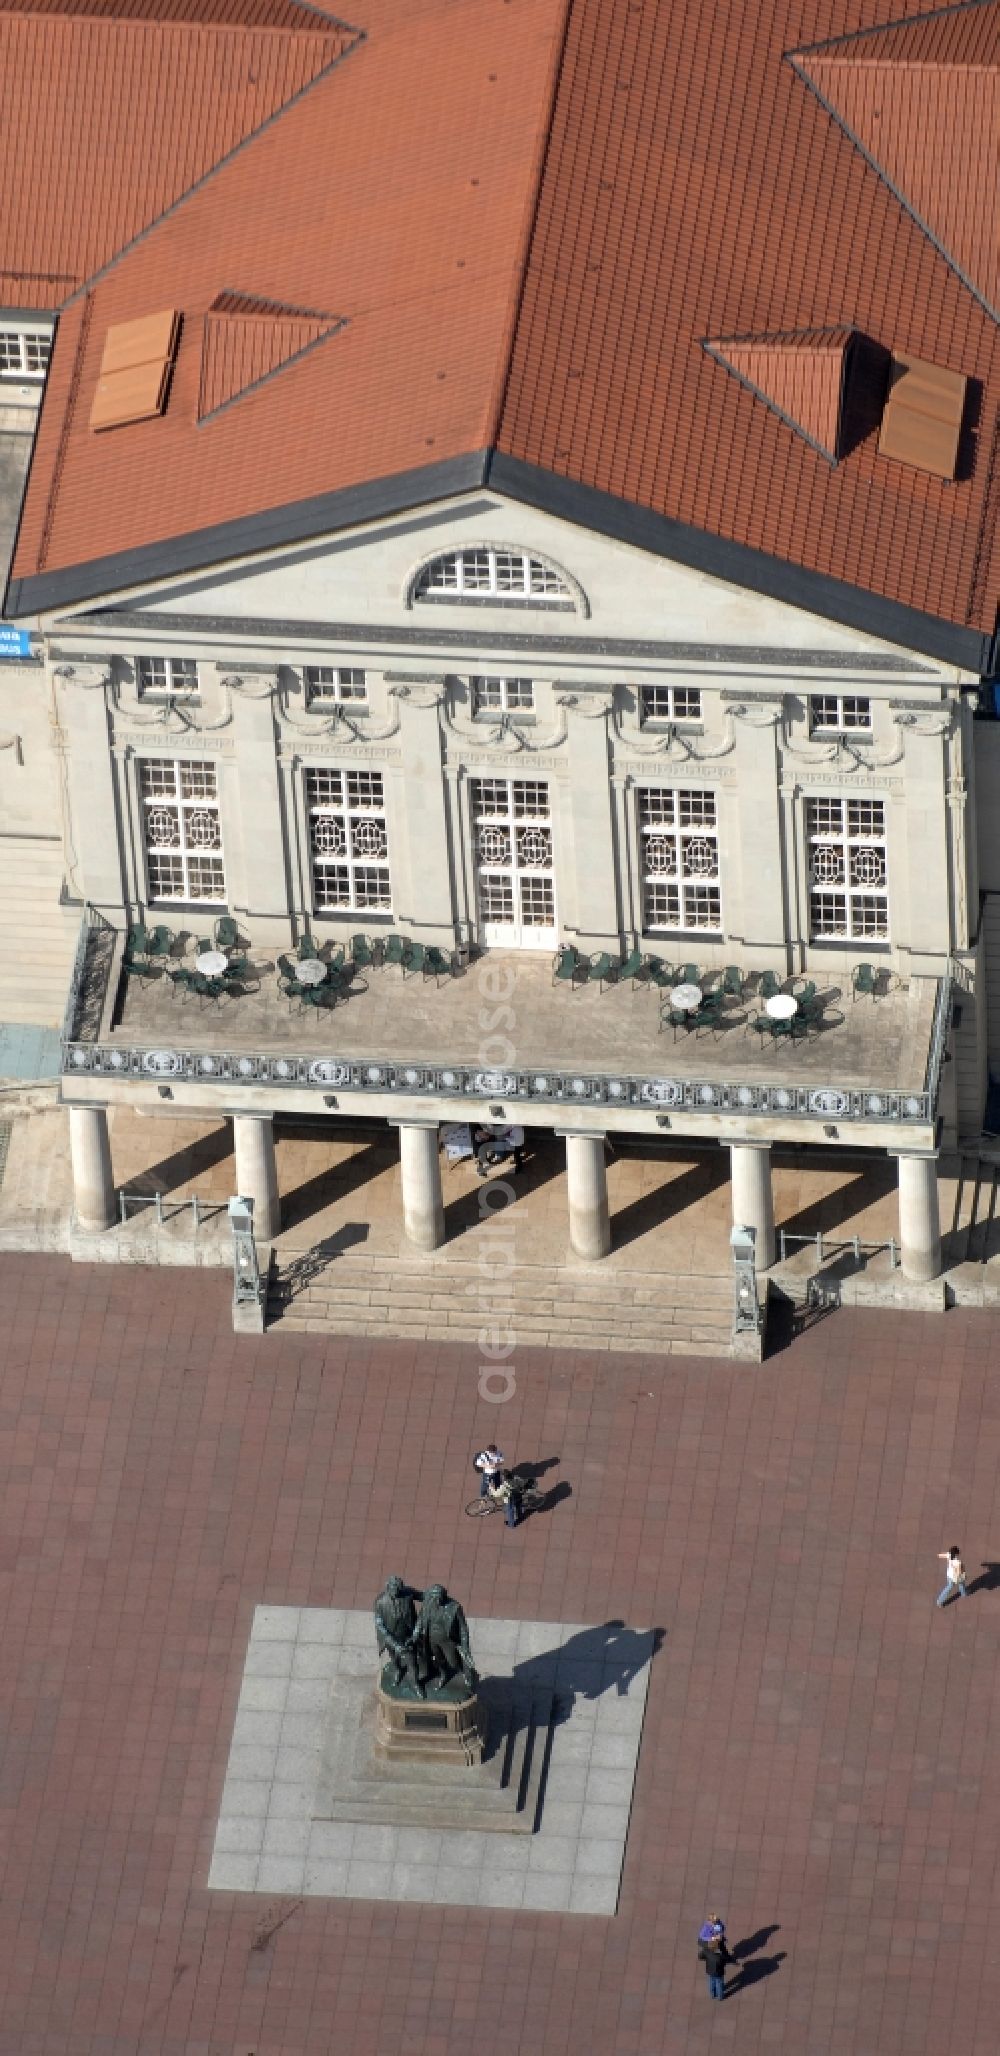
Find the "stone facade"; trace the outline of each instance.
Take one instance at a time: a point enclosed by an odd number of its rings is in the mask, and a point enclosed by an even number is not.
[[[988,1051],[980,892],[1000,875],[991,829],[977,803],[971,678],[952,666],[595,535],[487,492],[474,497],[195,576],[175,576],[36,623],[33,662],[4,668],[11,728],[35,738],[29,766],[0,755],[0,791],[20,821],[31,798],[64,845],[67,892],[120,926],[139,912],[201,934],[227,910],[257,947],[287,947],[290,933],[338,941],[392,931],[445,947],[655,951],[667,961],[848,983],[859,960],[904,982],[958,977],[967,990],[942,1088],[937,1139],[980,1131]],[[572,1242],[588,1256],[607,1247],[599,1174],[588,1162]],[[433,1170],[413,1132],[413,1216],[431,1247],[440,1227]],[[100,1144],[80,1140],[90,1217],[100,1215]],[[428,1120],[427,1105],[399,1103],[399,1117]],[[918,1230],[924,1275],[935,1230]],[[982,772],[990,791],[999,774],[990,755]],[[265,1113],[262,1094],[239,1104]],[[878,1083],[892,1084],[891,1052]]]

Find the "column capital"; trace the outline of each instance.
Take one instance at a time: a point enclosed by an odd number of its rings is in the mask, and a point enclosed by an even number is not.
[[[274,1109],[262,1109],[238,1107],[221,1109],[222,1117],[233,1120],[240,1119],[256,1120],[262,1122],[273,1123],[275,1116]]]
[[[436,1117],[406,1117],[408,1118],[391,1119],[389,1123],[398,1129],[409,1128],[436,1130],[442,1125],[440,1119]]]

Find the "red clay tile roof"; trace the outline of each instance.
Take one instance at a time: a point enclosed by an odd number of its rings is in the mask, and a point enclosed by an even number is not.
[[[1000,13],[993,4],[947,9],[932,16],[797,52],[792,62],[961,275],[996,313],[1000,306],[1000,241],[996,169],[1000,156]]]
[[[330,526],[323,497],[355,489],[427,497],[423,469],[490,449],[506,488],[600,525],[616,503],[670,552],[738,544],[814,580],[799,602],[836,612],[836,591],[853,589],[986,636],[994,630],[1000,586],[1000,327],[955,267],[989,280],[987,228],[995,160],[987,133],[997,20],[995,0],[968,0],[941,16],[924,7],[917,28],[881,25],[886,0],[729,0],[725,7],[610,0],[357,0],[362,40],[145,235],[62,315],[17,547],[12,606],[114,589],[124,553],[147,550],[138,578],[169,569],[184,537],[188,563],[232,553],[216,537],[265,514],[274,541],[296,520]],[[708,354],[703,338],[766,338],[826,328],[850,330],[878,356],[913,355],[970,378],[973,392],[954,484],[877,454],[877,413],[835,465]],[[247,293],[344,317],[339,333],[199,426],[203,318],[230,279]],[[182,308],[185,327],[164,417],[98,437],[86,425],[106,327],[167,305]],[[838,94],[860,75],[901,76],[884,101],[894,142],[880,171],[821,102],[805,67],[835,66]],[[79,275],[91,261],[73,246],[74,209],[67,201],[65,241],[47,246],[46,265]],[[61,191],[79,191],[87,124],[71,134]],[[99,32],[218,39],[225,31],[128,24]],[[830,397],[818,398],[815,384],[794,406],[828,434]],[[257,30],[288,52],[310,36]],[[146,209],[156,175],[134,170]],[[44,110],[50,152],[62,129]],[[909,138],[896,107],[915,112]]]
[[[787,335],[706,339],[704,346],[711,356],[732,372],[787,423],[833,462],[838,457],[841,407],[847,353],[853,338],[849,328],[801,330]]]
[[[354,37],[338,23],[308,9],[270,0],[244,8],[235,0],[144,0],[121,9],[76,5],[0,9],[0,106],[4,140],[4,175],[0,185],[0,302],[41,308],[59,306],[77,284],[93,275],[342,55]]]

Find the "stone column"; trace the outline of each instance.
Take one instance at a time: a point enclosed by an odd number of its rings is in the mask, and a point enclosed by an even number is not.
[[[941,1244],[936,1161],[934,1154],[907,1154],[898,1154],[898,1196],[902,1270],[904,1277],[916,1282],[926,1282],[937,1278],[941,1271]]]
[[[430,1252],[442,1245],[445,1238],[445,1228],[437,1124],[399,1122],[401,1177],[405,1233],[409,1241],[424,1252]]]
[[[733,1224],[755,1228],[756,1234],[755,1254],[757,1271],[764,1272],[771,1268],[775,1260],[775,1232],[769,1143],[741,1141],[730,1144]]]
[[[604,1134],[565,1133],[570,1244],[575,1254],[590,1262],[607,1257],[611,1249],[611,1232],[607,1188]]]
[[[254,1200],[254,1232],[258,1241],[271,1241],[280,1230],[280,1205],[273,1135],[273,1118],[271,1114],[240,1113],[232,1116],[233,1126],[236,1190],[239,1195]]]
[[[115,1198],[106,1110],[103,1106],[75,1105],[68,1108],[76,1222],[81,1229],[94,1232],[109,1229],[116,1221]]]

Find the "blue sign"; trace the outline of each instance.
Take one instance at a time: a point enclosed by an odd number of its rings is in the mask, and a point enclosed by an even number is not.
[[[0,623],[0,659],[26,657],[30,656],[30,632]]]

